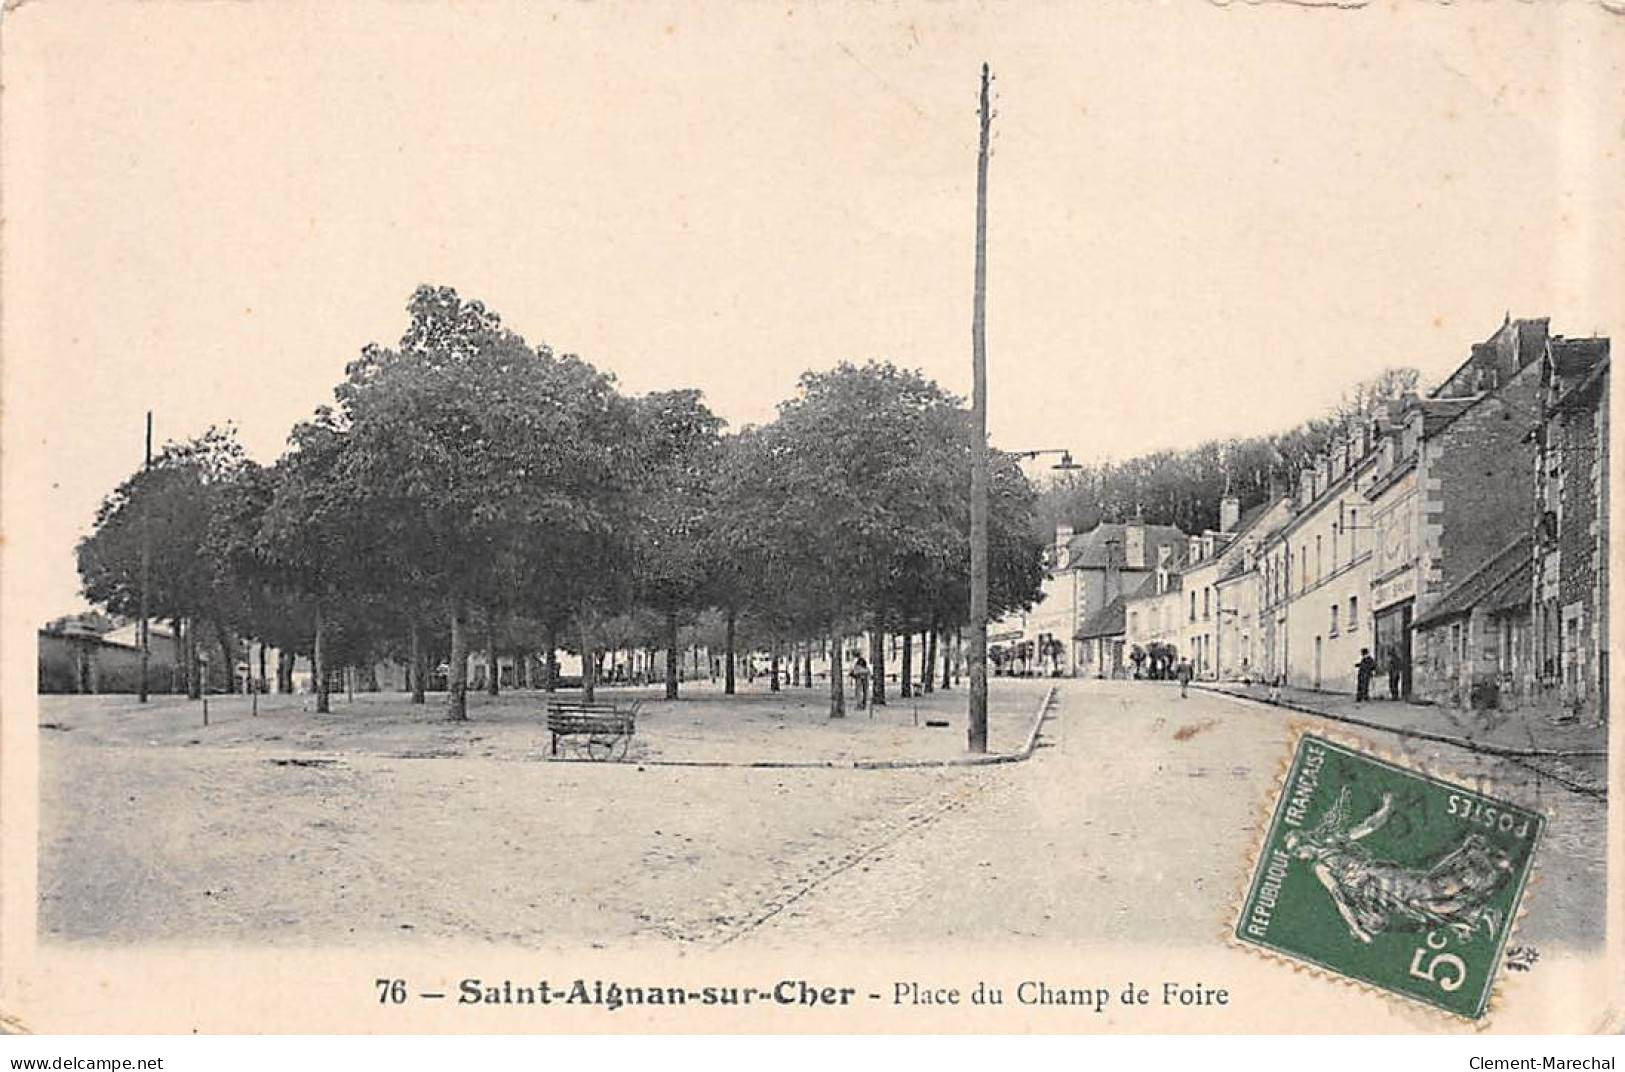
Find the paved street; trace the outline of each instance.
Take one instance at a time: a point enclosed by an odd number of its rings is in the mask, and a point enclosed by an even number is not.
[[[859,871],[843,873],[774,921],[772,938],[793,941],[817,935],[916,942],[983,936],[994,926],[1001,936],[1070,942],[1205,941],[1222,929],[1254,838],[1260,810],[1288,746],[1288,712],[1196,690],[1182,701],[1175,686],[1156,683],[1068,681],[1058,719],[1047,726],[1049,749],[984,789],[970,807],[944,816],[928,833],[881,851]],[[1419,765],[1483,779],[1557,813],[1540,863],[1542,878],[1519,934],[1531,943],[1599,944],[1603,941],[1605,804],[1540,782],[1530,771],[1453,749],[1317,722],[1317,726],[1364,740]]]
[[[533,946],[561,943],[735,945],[892,941],[914,945],[970,936],[1002,943],[1210,942],[1221,930],[1247,864],[1262,806],[1287,751],[1289,713],[1234,698],[1153,683],[1065,681],[1042,748],[1024,765],[908,771],[778,770],[544,763],[522,756],[289,752],[286,744],[177,747],[91,741],[80,731],[42,733],[41,931],[50,939],[120,941],[236,939],[299,943],[452,937]],[[1411,747],[1394,735],[1362,731],[1357,735],[1416,763],[1485,779],[1556,814],[1521,937],[1534,944],[1594,945],[1602,941],[1604,803],[1541,782],[1531,771],[1445,746]],[[1030,711],[1048,682],[995,679],[995,703]]]

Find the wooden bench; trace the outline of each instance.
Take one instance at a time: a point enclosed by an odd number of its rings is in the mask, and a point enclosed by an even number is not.
[[[630,740],[635,731],[635,720],[642,701],[636,701],[623,705],[605,701],[551,700],[547,709],[547,728],[551,735],[551,754],[558,756],[560,738],[583,738],[582,742],[573,744],[576,754],[593,760],[624,759],[629,749]]]

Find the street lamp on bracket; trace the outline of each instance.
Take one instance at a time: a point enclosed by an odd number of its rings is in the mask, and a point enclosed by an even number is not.
[[[1027,451],[1002,451],[998,452],[1020,460],[1031,460],[1048,454],[1059,454],[1060,458],[1051,468],[1056,471],[1065,472],[1080,471],[1083,467],[1075,463],[1069,450],[1058,448],[1047,448]]]

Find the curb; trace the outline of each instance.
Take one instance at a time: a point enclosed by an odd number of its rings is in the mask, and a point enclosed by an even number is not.
[[[965,766],[983,766],[1022,762],[1030,759],[1036,748],[1042,725],[1047,718],[1056,692],[1056,686],[1050,685],[1039,705],[1025,743],[1021,749],[1012,753],[957,757],[939,760],[899,760],[853,761],[852,769],[911,769]]]
[[[1562,749],[1514,748],[1471,741],[1470,739],[1391,725],[1329,712],[1287,700],[1269,701],[1233,691],[1193,682],[1192,687],[1203,691],[1269,707],[1283,708],[1325,719],[1448,745],[1479,753],[1509,758],[1601,758],[1609,755],[1605,749]]]
[[[700,768],[863,770],[939,769],[943,768],[989,766],[1017,763],[1029,760],[1036,749],[1042,726],[1049,716],[1057,690],[1056,685],[1049,685],[1036,711],[1024,746],[1016,752],[966,756],[928,760],[764,761],[737,762],[718,760],[635,760],[637,767],[677,767]],[[616,766],[634,765],[634,761],[628,760]]]

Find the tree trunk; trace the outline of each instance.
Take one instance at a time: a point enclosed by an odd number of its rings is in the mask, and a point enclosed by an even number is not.
[[[886,705],[885,640],[885,621],[883,608],[877,608],[873,613],[870,637],[871,701],[874,706]]]
[[[900,698],[912,698],[914,694],[913,677],[913,630],[905,630],[902,635],[902,659],[900,677]]]
[[[221,621],[213,622],[215,637],[221,651],[222,669],[224,673],[224,693],[229,694],[237,694],[237,684],[235,675],[236,647],[230,634]]]
[[[262,693],[267,691],[267,659],[265,642],[261,640],[258,651],[258,672],[255,684],[258,692]]]
[[[170,619],[171,633],[171,644],[173,656],[171,671],[171,691],[189,693],[189,683],[185,670],[184,643],[181,618]]]
[[[488,694],[493,697],[498,696],[500,691],[500,672],[496,643],[494,614],[488,611],[486,615],[486,648],[487,680],[486,685]]]
[[[957,685],[961,682],[964,669],[963,650],[963,632],[962,628],[956,631],[954,643],[953,678],[954,684]]]
[[[845,718],[845,702],[842,667],[839,639],[832,635],[831,640],[830,675],[830,706],[829,715],[830,719]]]
[[[934,693],[935,672],[938,630],[933,622],[932,627],[924,637],[922,641],[925,648],[922,658],[922,672],[923,692],[928,695]]]
[[[724,694],[729,695],[735,694],[735,653],[736,613],[733,608],[729,608],[726,615],[725,660],[725,672]]]
[[[813,655],[811,642],[809,642],[806,647],[804,654],[804,663],[803,688],[812,688],[814,684],[812,666]]]
[[[196,620],[189,617],[183,620],[183,646],[188,699],[195,700],[201,698],[202,688],[199,655],[196,634]]]
[[[776,693],[780,691],[780,648],[778,639],[775,637],[772,642],[770,661],[770,691]]]
[[[426,703],[425,691],[426,687],[427,655],[422,642],[422,628],[420,620],[414,614],[410,623],[410,677],[411,703],[421,705]]]
[[[547,692],[552,693],[557,691],[558,668],[557,657],[558,628],[555,623],[550,622],[546,625],[544,640],[547,647],[544,672],[545,676],[544,685]]]
[[[596,656],[590,645],[590,629],[584,621],[581,627],[581,648],[582,686],[584,701],[593,702],[595,698],[596,674]]]
[[[326,658],[326,627],[324,609],[318,604],[315,611],[312,666],[316,689],[316,713],[330,713],[329,685]]]
[[[675,610],[667,610],[665,625],[667,647],[665,665],[665,699],[676,700],[679,694],[678,677],[678,618]]]
[[[466,611],[460,600],[454,600],[451,609],[450,640],[450,654],[448,666],[448,694],[446,712],[448,721],[467,721],[468,652]]]
[[[942,690],[946,691],[951,688],[952,651],[953,645],[949,635],[943,630],[941,637],[942,658],[941,685]]]
[[[295,658],[294,653],[279,650],[277,665],[277,682],[276,691],[280,694],[287,695],[293,693],[293,673]]]
[[[219,668],[223,669],[226,686],[220,691],[230,695],[237,695],[237,645],[231,642],[231,633],[222,622],[209,622],[215,629],[215,642],[219,647]]]

